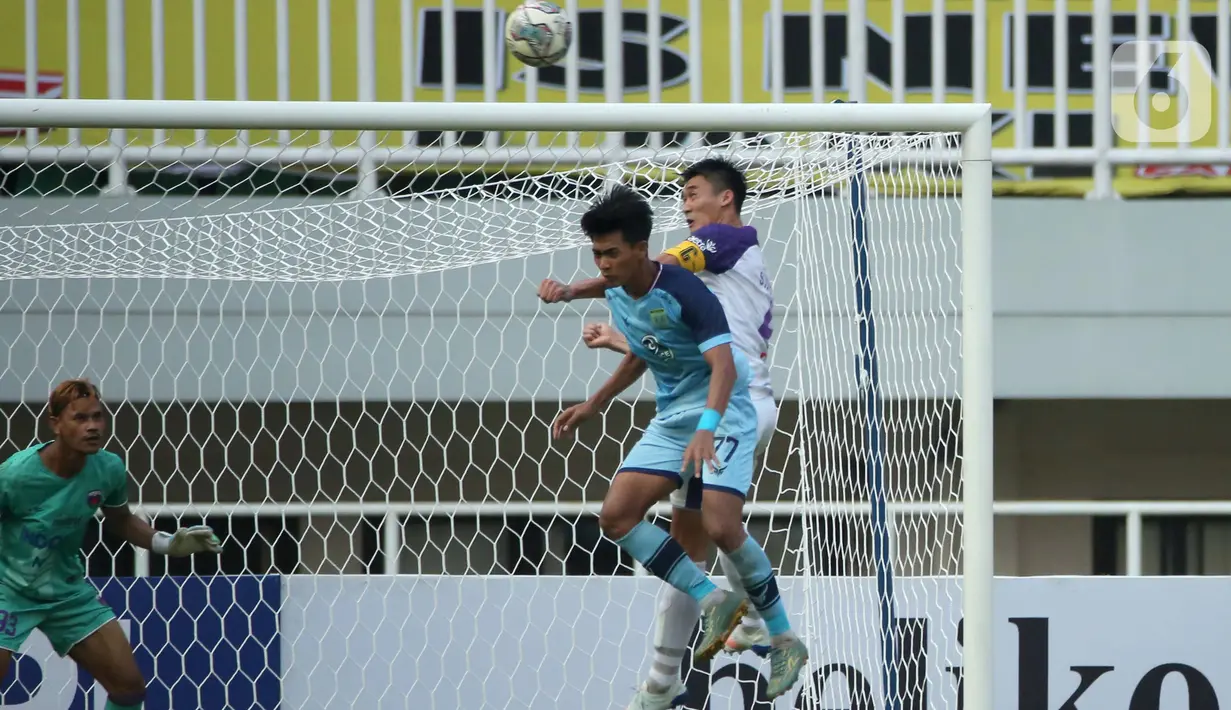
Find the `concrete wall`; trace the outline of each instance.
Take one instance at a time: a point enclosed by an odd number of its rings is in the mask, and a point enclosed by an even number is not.
[[[605,317],[602,303],[540,308],[533,289],[542,277],[577,278],[593,271],[571,225],[579,203],[412,201],[346,208],[321,206],[262,212],[245,202],[11,200],[0,214],[5,246],[0,272],[106,274],[136,273],[261,275],[313,279],[308,283],[166,279],[17,280],[0,284],[0,331],[10,335],[0,400],[42,398],[47,380],[84,373],[99,379],[111,396],[135,399],[379,400],[580,398],[600,380],[611,361],[580,348],[575,337],[585,319]],[[1221,200],[1133,202],[999,199],[994,205],[995,385],[998,398],[1231,396],[1231,373],[1220,364],[1231,354],[1231,293],[1222,274],[1231,252],[1220,227],[1228,211]],[[879,333],[882,385],[892,397],[946,396],[957,388],[960,281],[956,202],[875,200],[869,222],[874,306]],[[850,396],[858,385],[853,364],[858,349],[848,218],[841,198],[820,198],[754,211],[750,220],[763,228],[770,263],[775,265],[779,323],[773,355],[777,390],[829,397]],[[320,274],[403,273],[432,268],[421,276],[321,283]],[[682,235],[669,203],[658,204],[670,233],[654,241],[660,247]],[[806,345],[810,376],[791,379]],[[48,225],[92,223],[72,230]],[[219,264],[243,263],[237,274]]]

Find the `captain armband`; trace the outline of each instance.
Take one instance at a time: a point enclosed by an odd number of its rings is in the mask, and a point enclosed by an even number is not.
[[[674,256],[682,267],[694,273],[699,272],[704,270],[706,266],[705,256],[703,251],[694,243],[686,240],[675,246],[665,250],[665,253]]]

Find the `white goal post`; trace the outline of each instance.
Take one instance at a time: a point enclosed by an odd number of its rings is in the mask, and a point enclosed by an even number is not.
[[[335,163],[340,152],[355,151],[359,200],[375,193],[375,172],[389,156],[381,157],[380,135],[395,132],[440,132],[451,136],[465,131],[547,134],[650,132],[659,133],[674,132],[693,136],[708,132],[728,134],[772,134],[783,137],[773,150],[764,151],[764,163],[750,162],[772,172],[776,164],[788,173],[782,184],[798,188],[798,182],[833,180],[846,202],[835,201],[833,206],[799,208],[791,234],[805,237],[830,229],[831,210],[852,209],[853,218],[843,212],[833,229],[852,229],[862,239],[866,201],[945,197],[961,212],[954,225],[961,243],[951,256],[951,271],[933,277],[922,272],[930,263],[943,261],[943,255],[906,256],[918,271],[898,275],[904,295],[928,290],[929,282],[948,278],[956,282],[953,321],[960,321],[960,354],[949,386],[960,392],[960,448],[954,468],[960,470],[960,503],[926,501],[911,509],[918,501],[896,501],[880,492],[879,509],[911,515],[923,510],[925,515],[961,517],[961,528],[952,532],[959,538],[962,635],[959,668],[965,710],[992,710],[994,648],[993,637],[993,406],[991,236],[992,165],[991,160],[991,106],[987,104],[618,104],[581,103],[549,104],[322,102],[278,102],[0,99],[0,126],[26,131],[25,135],[0,148],[0,158],[18,159],[24,150],[32,162],[42,164],[79,162],[97,167],[120,164],[171,163],[167,156],[184,155],[186,163],[205,162],[212,156],[261,155],[272,164],[304,166]],[[321,224],[345,225],[346,234],[323,232],[311,240],[354,239],[354,249],[342,250],[352,259],[313,259],[308,238],[286,243],[282,264],[265,264],[266,271],[259,274],[246,271],[261,259],[248,259],[241,248],[145,260],[141,251],[115,256],[126,248],[112,237],[104,243],[88,243],[93,236],[123,234],[125,230],[104,226],[109,219],[104,210],[52,226],[0,219],[0,283],[34,279],[225,279],[276,282],[282,281],[341,282],[445,271],[453,264],[473,265],[579,248],[577,239],[560,236],[543,237],[547,242],[537,242],[534,227],[528,227],[514,240],[496,247],[508,251],[491,253],[481,239],[451,247],[448,253],[432,249],[431,243],[405,245],[405,254],[413,253],[414,269],[406,270],[412,256],[395,268],[382,261],[403,246],[387,240],[377,249],[370,243],[363,218],[351,214],[332,223],[315,211],[299,221],[306,233],[321,228]],[[352,145],[338,146],[305,141],[294,145],[245,145],[241,140],[220,147],[197,144],[151,146],[134,141],[131,134],[151,130],[159,132],[224,130],[229,131],[268,131],[316,133],[328,131],[359,132]],[[501,149],[499,163],[518,165],[538,164],[576,166],[603,159],[618,164],[609,148],[539,148],[519,145]],[[952,171],[945,188],[934,188],[930,182],[909,175],[880,182],[880,192],[862,184],[864,170],[872,165],[924,165],[939,172]],[[912,220],[917,220],[921,238],[945,240],[939,218],[927,215],[925,207],[905,207],[896,238],[907,244],[912,235]],[[94,144],[44,144],[37,131],[63,128],[111,130],[108,139]],[[930,354],[909,343],[895,345],[907,355],[905,369],[916,368],[925,380],[948,366],[929,361]],[[44,371],[22,373],[24,393],[51,386],[51,375],[73,376],[88,374],[49,367]],[[674,154],[668,149],[657,151],[662,157],[649,162],[676,171],[694,156],[708,155],[712,150],[684,148]],[[218,230],[221,217],[214,216],[180,226],[170,218],[157,218],[167,225],[165,233],[180,239],[191,230]],[[807,337],[820,338],[824,329],[800,326],[801,352],[788,355],[803,367],[819,368],[822,355],[804,353]],[[826,501],[824,490],[801,493],[799,499],[822,510],[828,504],[840,505],[841,501]],[[874,336],[862,337],[865,355],[871,352],[872,364],[857,365],[866,376],[876,377]],[[896,663],[891,652],[884,652],[881,684],[890,684]],[[867,319],[861,295],[859,313],[829,314],[850,324]],[[879,408],[881,395],[874,386],[860,394],[867,399],[869,411]],[[823,175],[827,152],[834,154],[833,163],[845,166],[832,177]],[[456,211],[444,223],[465,231],[469,222]],[[800,242],[799,253],[823,265],[829,257],[808,253],[808,244]],[[884,710],[904,710],[888,699],[895,691],[882,687]],[[456,153],[467,160],[485,150],[480,147],[459,148]],[[855,282],[869,280],[867,263],[856,266]],[[882,246],[864,246],[863,259],[876,259]],[[826,623],[826,616],[807,620],[804,633]],[[646,646],[620,650],[638,657],[624,660],[635,665]],[[545,190],[550,189],[548,179],[535,172],[531,180]],[[61,248],[75,260],[71,266],[56,262]],[[849,361],[825,365],[836,372],[851,370]],[[958,146],[925,134],[956,135]],[[620,170],[606,170],[601,175],[607,180],[620,180]],[[168,236],[162,243],[170,250],[180,249],[181,244]],[[276,507],[276,501],[254,501],[253,516],[261,506]],[[588,497],[578,510],[593,511],[596,500]],[[872,518],[877,516],[876,484],[872,484]],[[641,164],[621,167],[631,175],[646,168]],[[807,288],[823,288],[821,276],[814,276]],[[837,605],[823,612],[839,618],[844,611]],[[482,313],[463,313],[458,305],[459,318],[483,318]],[[797,140],[796,135],[823,135],[824,140]],[[511,700],[490,698],[493,707],[505,707]],[[921,385],[922,397],[943,397]],[[319,504],[306,496],[297,501],[304,506]],[[212,233],[210,245],[217,247],[221,231]],[[529,351],[523,365],[533,367],[534,353]],[[849,254],[846,262],[828,268],[847,270],[850,266]],[[909,310],[912,306],[896,303],[884,308]],[[878,577],[880,558],[892,554],[883,550],[876,552]],[[517,213],[534,220],[534,207]],[[348,501],[330,500],[318,503],[346,506]],[[518,321],[510,317],[506,328],[520,328]],[[418,658],[432,652],[427,640]],[[778,398],[792,398],[792,391],[778,391]],[[366,633],[361,625],[349,631],[352,635]],[[526,279],[552,276],[552,274],[525,274]],[[399,521],[396,505],[385,508]],[[809,568],[806,562],[798,572],[807,578]],[[504,295],[487,287],[493,300]],[[457,197],[451,194],[439,198],[442,204]],[[6,306],[17,311],[25,306],[9,302]],[[886,219],[892,220],[893,207],[886,207]],[[34,333],[23,336],[32,341],[40,340]],[[813,706],[821,706],[819,699],[810,695]],[[292,269],[285,260],[299,258]],[[814,645],[814,665],[821,647]],[[91,272],[92,263],[100,264],[98,272]],[[413,370],[414,365],[398,364],[400,368]],[[145,246],[152,242],[137,240],[132,243]],[[802,436],[818,436],[819,428]],[[438,219],[425,210],[424,219]],[[893,525],[881,519],[874,526]],[[864,511],[866,501],[858,500],[859,509]],[[881,636],[887,648],[895,644]],[[790,510],[785,503],[774,510]],[[800,374],[803,382],[810,376],[807,372]],[[648,607],[653,601],[638,602]],[[409,233],[407,241],[418,237]],[[899,141],[894,135],[908,136]],[[233,162],[229,156],[220,162]]]

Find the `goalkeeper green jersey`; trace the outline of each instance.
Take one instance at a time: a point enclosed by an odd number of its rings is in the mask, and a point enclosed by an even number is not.
[[[16,453],[0,465],[0,583],[31,599],[49,601],[64,599],[79,591],[86,574],[81,549],[87,525],[92,524],[99,506],[116,507],[127,504],[127,471],[120,456],[104,451],[88,456],[84,468],[73,477],[59,477],[45,466],[38,453],[47,443]]]

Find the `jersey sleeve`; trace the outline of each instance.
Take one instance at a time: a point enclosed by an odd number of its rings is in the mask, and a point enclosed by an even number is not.
[[[109,455],[107,459],[108,486],[102,503],[102,507],[122,507],[127,505],[129,501],[128,490],[128,474],[126,466],[121,458],[115,455]]]
[[[696,276],[675,270],[663,285],[679,304],[681,322],[690,332],[702,353],[720,345],[732,343],[732,336],[725,313],[717,296]]]
[[[750,248],[758,244],[756,229],[748,226],[736,227],[724,224],[711,224],[699,229],[684,242],[667,252],[676,256],[682,266],[693,272],[705,270],[713,274],[721,274],[730,270]],[[686,265],[683,257],[675,253],[674,249],[680,249],[685,245],[691,245],[696,252],[696,256],[690,258],[697,264],[696,268]]]

